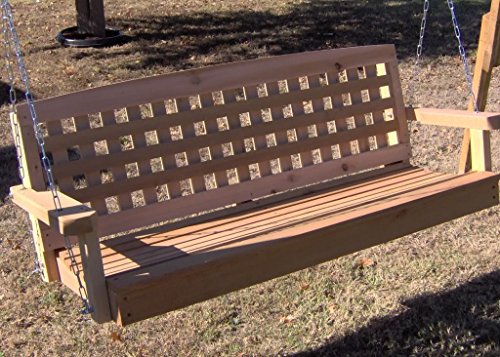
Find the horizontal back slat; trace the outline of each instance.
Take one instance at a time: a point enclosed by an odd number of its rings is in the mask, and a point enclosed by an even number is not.
[[[366,66],[390,61],[395,58],[395,50],[393,45],[370,46],[300,53],[283,56],[217,65],[206,68],[195,69],[123,82],[82,91],[77,94],[69,94],[37,102],[37,115],[41,121],[59,120],[68,117],[100,112],[115,108],[154,102],[167,98],[181,97],[188,96],[194,93],[201,93],[236,88],[244,82],[247,86],[307,75],[312,68],[316,73],[329,72],[335,69],[341,68]],[[29,108],[23,104],[18,107],[19,122],[29,122]],[[283,64],[285,56],[287,64]]]
[[[110,127],[100,127],[92,130],[80,131],[63,135],[55,135],[46,138],[46,146],[49,150],[58,146],[71,145],[76,142],[81,143],[90,143],[100,140],[106,140],[112,137],[117,137],[138,132],[168,128],[173,126],[191,124],[211,118],[235,115],[253,110],[263,110],[267,108],[283,106],[288,104],[345,93],[388,86],[390,82],[390,76],[382,76],[341,83],[335,86],[320,87],[277,95],[251,99],[244,101],[228,103],[223,106],[216,106],[168,115],[152,117],[142,122],[134,121],[126,122]]]
[[[207,210],[215,209],[329,179],[407,161],[409,156],[408,138],[394,48],[391,44],[297,54],[210,67],[131,81],[38,101],[36,106],[39,119],[46,127],[46,147],[53,162],[53,173],[62,191],[71,196],[94,207],[107,227],[100,233],[109,234]],[[26,106],[21,105],[18,110],[22,125],[27,128]],[[130,224],[120,226],[117,222],[128,219]],[[154,208],[165,207],[152,214]]]

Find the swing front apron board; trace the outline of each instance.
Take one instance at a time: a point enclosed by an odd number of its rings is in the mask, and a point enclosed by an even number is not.
[[[64,209],[55,210],[40,165],[31,119],[26,105],[19,105],[17,121],[21,132],[27,188],[12,187],[14,201],[27,210],[40,229],[35,232],[39,256],[44,261],[48,281],[58,279],[75,291],[80,290],[62,235],[69,236],[78,246],[74,250],[77,265],[82,271],[95,321],[113,321],[126,325],[388,241],[497,204],[499,175],[490,172],[489,131],[500,127],[500,114],[428,109],[404,109],[394,45],[378,45],[295,54],[196,69],[105,86],[35,102],[39,119],[45,127],[45,143]],[[473,171],[458,175],[431,172],[411,165],[408,119],[430,124],[471,128]]]

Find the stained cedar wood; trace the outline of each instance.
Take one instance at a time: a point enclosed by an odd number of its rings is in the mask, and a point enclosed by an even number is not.
[[[300,162],[303,168],[309,166],[313,164],[313,156],[312,151],[307,150],[299,153]],[[296,102],[292,102],[291,106],[291,110],[294,117],[299,117],[305,114],[305,109],[303,103]],[[295,128],[294,134],[297,141],[303,141],[309,137],[308,127],[299,127]],[[295,78],[287,80],[287,89],[291,92],[301,91],[300,81],[299,78]],[[316,87],[310,84],[310,79],[308,76],[308,90],[316,90],[323,87]],[[331,149],[327,150],[331,157]],[[333,88],[331,85],[326,88]],[[319,100],[323,101],[323,97]],[[318,112],[315,109],[314,112]]]
[[[276,132],[307,126],[348,117],[358,113],[368,113],[372,111],[392,108],[394,101],[389,98],[383,100],[341,108],[332,112],[326,111],[298,116],[288,120],[265,122],[260,124],[220,131],[206,135],[195,136],[191,135],[179,140],[136,149],[127,151],[121,151],[105,155],[95,156],[86,160],[80,160],[57,164],[53,168],[54,174],[62,177],[75,175],[96,167],[103,168],[113,167],[133,162],[155,158],[164,155],[173,155],[184,151],[197,150],[203,147],[230,142],[256,136],[262,136]],[[358,135],[363,135],[361,130]]]
[[[22,162],[24,173],[22,180],[24,186],[38,191],[45,190],[46,186],[39,159],[37,143],[32,126],[23,126],[19,124],[18,117],[14,112],[10,116],[13,131],[16,123],[18,124],[19,136],[22,154]],[[38,220],[33,214],[29,214],[33,235],[33,239],[35,243],[37,258],[45,264],[42,265],[43,279],[46,281],[53,281],[58,280],[58,274],[56,262],[56,258],[54,252],[44,246],[44,237],[50,234],[50,228]],[[14,133],[13,137],[16,137],[16,133]],[[32,153],[31,155],[26,153]]]
[[[114,319],[121,323],[128,323],[262,281],[421,229],[497,203],[498,176],[490,173],[477,173],[461,176],[426,174],[421,171],[398,171],[408,166],[409,150],[406,120],[393,46],[377,46],[372,48],[324,51],[320,53],[295,55],[280,58],[220,66],[129,82],[40,102],[42,121],[49,123],[63,118],[84,116],[90,113],[109,113],[112,120],[113,110],[172,99],[177,102],[179,111],[194,112],[188,106],[190,98],[205,93],[224,92],[224,99],[237,88],[244,90],[246,99],[258,98],[256,86],[280,80],[314,76],[326,73],[330,85],[337,86],[339,70],[361,66],[376,66],[377,73],[389,77],[388,90],[382,93],[380,88],[365,88],[393,101],[394,120],[387,122],[387,117],[373,125],[346,131],[346,117],[336,120],[338,133],[268,148],[265,141],[256,146],[263,148],[262,153],[239,153],[238,161],[232,157],[199,164],[198,146],[185,147],[192,167],[175,168],[166,181],[189,178],[200,180],[203,174],[222,172],[229,167],[243,167],[256,161],[265,172],[270,160],[297,152],[313,150],[338,144],[343,158],[226,187],[101,217],[100,222],[108,232],[117,232],[171,218],[236,203],[245,196],[250,202],[242,205],[248,208],[260,201],[255,199],[281,190],[294,189],[347,174],[354,174],[361,186],[373,183],[361,170],[368,169],[390,170],[397,166],[395,176],[416,172],[412,180],[387,182],[382,180],[368,193],[362,190],[356,197],[356,183],[338,190],[339,196],[318,195],[315,199],[299,198],[302,188],[290,192],[291,205],[282,200],[279,204],[283,218],[276,219],[276,213],[255,208],[239,215],[249,218],[244,222],[235,222],[227,217],[231,209],[215,212],[226,230],[201,239],[193,230],[196,226],[180,228],[188,235],[165,241],[165,235],[143,238],[146,247],[133,247],[122,237],[114,248],[118,253],[109,253],[109,248],[104,248],[107,274],[114,273],[107,281]],[[127,185],[106,193],[130,196],[128,192],[163,184],[166,172],[127,180]],[[393,146],[352,156],[348,142],[375,136],[387,136]],[[92,282],[92,290],[101,286],[103,273],[86,266],[87,283]],[[263,121],[259,107],[248,110],[253,124]],[[186,254],[155,252],[150,254],[150,249],[165,249],[165,244]],[[342,96],[338,94],[331,96],[335,109],[343,107]],[[27,124],[26,107],[19,110],[22,123]],[[97,237],[93,231],[93,250],[100,253]],[[152,212],[156,208],[174,208],[173,212]],[[372,112],[377,110],[378,100],[368,104]],[[141,261],[141,268],[135,269],[136,264],[126,259]],[[64,282],[75,289],[74,280]],[[66,105],[49,107],[64,100]],[[79,191],[88,193],[97,186]],[[67,269],[60,258],[60,269]],[[264,137],[265,133],[259,131],[256,137]],[[118,254],[131,255],[124,260]],[[320,107],[316,101],[315,115]],[[188,130],[187,137],[195,135]],[[352,87],[361,82],[353,81]]]
[[[187,179],[189,183],[189,188],[191,193],[194,193],[206,191],[205,181],[203,175],[211,173],[215,171],[209,172],[201,172],[190,175],[180,175],[178,180],[172,180],[175,181],[181,181]],[[178,172],[184,170],[188,167],[194,168],[201,164],[201,159],[199,150],[200,146],[188,148],[183,154],[185,155],[185,164],[184,169],[181,167],[177,168],[172,172]],[[182,137],[189,141],[190,139],[197,140],[198,138],[196,135],[194,125],[186,124],[188,125],[181,125]],[[174,100],[174,101],[177,112],[187,112],[191,110],[191,106],[189,102],[189,98],[182,98]],[[137,177],[138,188],[139,188],[157,185],[172,182],[168,180],[157,181],[152,185],[138,183],[146,178]],[[157,177],[161,173],[154,173]],[[124,189],[124,192],[131,190]],[[164,153],[164,155],[168,155],[170,153]],[[209,163],[213,161],[205,161]]]
[[[137,228],[139,221],[145,225],[153,224],[177,217],[183,217],[190,214],[204,211],[273,194],[275,192],[292,189],[331,179],[336,176],[341,176],[359,171],[376,168],[383,165],[390,165],[401,161],[408,157],[409,146],[405,144],[365,153],[359,156],[352,156],[301,169],[265,177],[255,181],[249,181],[199,193],[195,195],[184,196],[179,200],[168,200],[159,203],[100,217],[98,228],[100,236],[117,233],[129,229]],[[292,194],[298,194],[294,190]]]
[[[397,104],[394,106],[393,111],[394,120],[399,121],[399,127],[397,131],[395,131],[396,135],[389,134],[390,144],[401,143],[405,143],[409,142],[409,134],[407,126],[407,121],[405,108],[398,68],[398,63],[395,57],[385,65],[385,71],[391,78],[391,82],[389,86],[390,91],[389,96],[393,98]],[[382,97],[387,97],[385,93]],[[382,67],[380,64],[376,66]],[[391,135],[395,137],[391,139]],[[381,71],[380,75],[383,75]]]
[[[370,146],[368,137],[361,137],[356,140],[357,147],[360,153],[365,152],[369,150]],[[351,105],[363,103],[361,93],[362,92],[358,90],[354,90],[349,93],[349,100]],[[365,115],[366,111],[365,113],[358,113],[354,115],[355,127],[359,128],[367,125]],[[359,73],[357,68],[350,68],[346,70],[348,82],[355,81],[359,80]]]
[[[316,98],[321,98],[357,90],[380,87],[389,84],[390,77],[388,75],[351,82],[339,83],[334,85],[303,90],[293,87],[297,91],[266,97],[254,98],[236,102],[228,102],[223,105],[204,107],[188,111],[168,114],[155,115],[142,122],[126,122],[110,127],[103,127],[61,135],[47,136],[46,141],[47,150],[61,146],[72,146],[75,142],[84,143],[91,143],[95,141],[113,138],[137,132],[141,133],[152,130],[168,129],[174,126],[192,124],[211,118],[216,118],[240,114],[250,110],[262,110],[271,107],[277,107],[293,103],[299,103]],[[204,96],[210,95],[201,93]]]
[[[287,118],[285,121],[285,117],[283,107],[271,106],[271,117],[273,122],[284,123],[289,121],[293,121],[292,118]],[[293,169],[292,158],[290,154],[286,155],[280,155],[278,162],[280,172],[287,171]],[[290,142],[289,137],[287,130],[278,130],[272,135],[274,136],[273,140],[275,144],[279,146]],[[265,84],[265,90],[267,95],[272,96],[279,95],[280,91],[279,82],[273,82]],[[284,85],[287,85],[286,81]]]
[[[330,98],[333,110],[335,111],[340,109],[344,107],[343,99],[341,94],[331,96]],[[338,145],[339,153],[342,158],[350,156],[352,154],[351,150],[351,146],[349,142],[345,142]],[[339,69],[335,68],[334,70],[327,73],[327,80],[329,84],[334,83],[338,83],[340,79]],[[347,129],[347,118],[343,118],[335,121],[335,125],[336,131],[343,131]]]
[[[167,260],[187,253],[191,254],[206,249],[214,249],[218,246],[270,231],[286,228],[293,224],[300,224],[329,215],[338,214],[385,199],[436,183],[451,179],[451,175],[430,173],[421,169],[415,169],[402,174],[398,173],[381,180],[375,180],[367,185],[353,185],[347,190],[336,189],[326,193],[318,193],[310,197],[299,199],[290,204],[286,202],[271,208],[262,208],[256,213],[247,213],[237,217],[222,219],[204,224],[184,228],[157,235],[142,235],[127,239],[109,240],[102,245],[103,251],[103,259],[107,275],[113,274]],[[151,252],[148,248],[172,246],[180,250],[171,253]]]
[[[326,102],[328,102],[330,97],[326,98],[322,97],[312,99],[312,109],[314,113],[320,112],[325,110],[326,106]],[[320,156],[322,162],[329,161],[333,159],[331,146],[319,148]],[[319,75],[312,75],[307,77],[307,84],[309,88],[314,88],[322,86]],[[327,123],[319,123],[314,126],[318,136],[328,135],[329,129]],[[306,156],[306,161],[312,158],[311,152]],[[294,107],[297,109],[298,105]],[[326,78],[323,79],[326,81]]]
[[[168,211],[172,204],[170,201],[149,205],[140,210],[138,215],[134,210],[125,211],[110,215],[100,217],[100,228],[98,232],[100,236],[118,233],[129,230],[125,227],[135,228],[135,220],[139,219],[147,225],[156,223],[156,227],[147,229],[141,229],[141,234],[147,235],[153,232],[164,232],[225,217],[268,205],[285,201],[291,198],[307,195],[327,189],[343,187],[354,182],[363,181],[375,177],[380,177],[395,172],[403,172],[412,168],[406,163],[400,162],[351,175],[310,185],[254,200],[248,199],[237,205],[230,205],[223,208],[197,215],[183,218],[174,222],[165,222],[165,215],[161,212]],[[64,242],[61,236],[57,234],[51,234],[46,236],[43,242],[50,249],[64,248]],[[189,202],[178,211],[176,206],[176,216],[182,216],[184,212],[189,211]],[[240,197],[252,198],[252,193],[236,194],[242,190],[238,190],[234,195],[240,201],[244,199]],[[271,176],[264,179],[272,188],[272,182],[276,182],[275,177]],[[118,238],[114,238],[113,242],[119,239],[128,239],[128,234],[122,235]],[[323,175],[331,175],[331,172],[324,171]],[[263,184],[261,193],[266,190]],[[211,200],[205,196],[203,201]],[[209,191],[209,195],[218,191]],[[132,233],[133,238],[137,235]],[[199,209],[203,211],[203,206]]]
[[[74,235],[72,234],[84,233],[92,231],[94,227],[95,211],[75,200],[59,192],[59,201],[62,209],[58,210],[56,206],[51,191],[36,191],[30,188],[25,188],[21,185],[11,187],[11,192],[14,203],[26,210],[40,221],[59,230],[61,234]]]
[[[207,249],[201,248],[189,248],[189,243],[202,244],[220,239],[220,243],[229,243],[221,245],[218,249],[224,249],[234,243],[234,239],[238,239],[237,244],[244,244],[245,240],[260,235],[265,235],[280,230],[303,224],[307,224],[330,217],[348,215],[357,210],[379,205],[384,202],[391,202],[404,197],[409,202],[422,190],[429,194],[441,194],[448,187],[464,186],[471,182],[488,179],[493,185],[489,189],[491,199],[495,199],[497,174],[485,173],[477,173],[458,176],[447,174],[432,173],[423,169],[413,168],[402,172],[398,172],[373,178],[362,183],[354,183],[342,188],[332,189],[302,198],[276,204],[254,211],[233,216],[224,217],[211,221],[168,231],[168,233],[131,235],[102,242],[103,260],[107,270],[118,259],[126,260],[140,257],[141,252],[147,253],[149,247],[164,243],[183,249],[183,253],[198,253]],[[164,256],[163,261],[177,257],[176,253],[172,257]],[[61,256],[67,258],[67,252],[61,252]],[[121,271],[126,271],[131,267],[122,267]],[[217,249],[209,246],[209,250]]]
[[[80,234],[78,240],[79,250],[81,257],[84,274],[85,284],[87,295],[92,308],[92,318],[98,323],[103,323],[111,320],[111,314],[109,302],[109,297],[103,268],[102,259],[98,238],[95,231],[83,234]]]
[[[361,128],[310,139],[304,142],[293,142],[260,150],[246,152],[236,156],[229,156],[219,160],[214,160],[199,162],[191,165],[179,167],[174,170],[157,172],[146,176],[131,177],[125,180],[113,182],[113,183],[79,189],[68,193],[77,200],[84,201],[90,199],[109,197],[118,194],[129,192],[184,179],[194,177],[194,178],[220,171],[231,169],[243,164],[249,165],[256,162],[274,159],[280,156],[299,152],[302,149],[314,149],[322,146],[350,141],[360,137],[362,138],[381,133],[386,133],[397,128],[395,121],[385,122],[363,127]]]
[[[408,120],[415,120],[424,124],[444,126],[449,127],[485,130],[495,130],[500,129],[500,114],[491,112],[480,112],[476,113],[462,110],[437,109],[433,108],[406,108]]]
[[[256,127],[263,126],[264,122],[262,114],[258,107],[254,109],[249,111],[249,117],[252,127]],[[258,135],[253,138],[253,143],[251,144],[257,152],[258,151],[263,152],[268,149],[267,138],[263,135]],[[257,166],[259,174],[265,177],[270,176],[272,172],[271,164],[269,160],[260,159]],[[245,99],[253,100],[258,98],[258,88],[254,85],[249,86],[245,86],[244,93]],[[239,157],[246,154],[244,153],[240,153]],[[239,167],[243,165],[239,163]]]
[[[491,171],[492,167],[491,152],[491,133],[487,131],[475,129],[470,129],[471,149],[471,156],[472,170],[477,171]]]
[[[248,165],[237,165],[236,170],[237,178],[238,182],[250,180],[251,176],[250,170]],[[241,127],[241,121],[238,113],[234,113],[236,114],[227,115],[227,121],[229,130],[237,129],[237,128]],[[237,101],[236,94],[234,91],[222,91],[222,100],[224,105],[231,105]],[[244,140],[233,140],[231,146],[232,152],[234,155],[238,155],[246,151],[245,146]],[[247,100],[244,102],[248,102],[248,97]]]
[[[500,6],[498,0],[492,0],[490,11],[482,17],[480,35],[478,43],[477,55],[472,86],[472,90],[476,97],[471,99],[468,107],[469,111],[473,111],[476,106],[479,111],[484,111],[486,108],[490,83],[492,76],[493,68],[500,65]],[[459,172],[464,172],[469,170],[471,165],[470,146],[470,130],[465,129],[461,149],[461,154],[459,164]]]
[[[95,148],[93,143],[81,143],[79,146],[79,153],[81,160],[86,160],[96,156]],[[101,176],[99,168],[95,167],[90,170],[87,170],[85,175],[88,185],[101,184]],[[74,117],[74,124],[77,131],[88,129],[90,128],[89,116]],[[90,200],[93,208],[99,215],[107,212],[106,204],[103,199],[98,199],[96,200]],[[60,186],[60,189],[64,192],[69,192],[74,190],[73,183],[73,177],[70,176],[65,178],[71,180],[71,190],[69,190],[64,187]],[[64,153],[66,157],[65,162],[68,162],[68,155],[67,148],[65,148]],[[58,183],[64,180],[64,177],[58,177],[57,179]],[[46,123],[50,127],[51,123]],[[54,164],[58,164],[55,161]],[[103,116],[103,121],[105,120]]]
[[[147,147],[146,137],[143,130],[142,132],[138,132],[132,133],[132,145],[134,150]],[[141,110],[137,105],[133,107],[127,107],[126,110],[127,122],[137,122],[142,121]],[[142,190],[143,199],[145,204],[151,204],[157,202],[156,188],[152,187],[144,187]],[[140,160],[136,160],[138,175],[146,175],[152,173],[151,162],[147,159]]]
[[[131,196],[128,192],[124,194],[118,195],[117,200],[120,208],[123,210],[133,207],[133,204]],[[115,115],[113,111],[101,112],[101,116],[104,127],[116,127]],[[121,152],[121,144],[118,138],[107,140],[107,145],[108,153],[112,154]],[[112,172],[114,180],[124,180],[127,176],[126,168],[122,165],[114,167]],[[103,199],[98,200],[91,200],[91,202],[99,202],[100,206],[102,201],[106,207],[106,205]],[[98,182],[88,182],[92,185],[96,184],[100,184],[100,176]],[[105,213],[103,214],[107,213],[107,207]]]
[[[421,169],[416,169],[412,168],[401,172],[393,173],[389,175],[384,175],[360,184],[350,184],[348,189],[340,188],[335,188],[335,200],[345,199],[349,195],[357,195],[369,192],[376,189],[383,190],[383,184],[394,185],[394,189],[397,189],[397,184],[409,184],[409,180],[426,180],[447,176],[442,174],[431,174]],[[257,214],[247,213],[243,216],[236,218],[228,217],[218,218],[214,221],[213,219],[202,224],[193,224],[183,227],[175,229],[175,234],[191,234],[193,230],[206,229],[223,224],[235,222],[237,226],[246,222],[242,217],[256,217],[264,219],[264,214],[275,210],[273,205],[271,208],[260,208]],[[135,240],[138,236],[134,234],[106,241],[105,246],[115,249],[120,245],[120,251],[124,250],[123,244],[130,246],[141,245],[143,244]],[[310,196],[306,198],[301,198],[298,204],[302,203],[306,207],[312,201],[326,197],[331,197],[331,193],[327,193],[315,192],[314,196]],[[147,237],[155,237],[157,234],[140,231],[139,236],[147,240]],[[280,209],[294,207],[296,202],[292,203],[283,202],[279,204]],[[159,241],[163,232],[169,232],[174,229],[169,229],[161,228]],[[417,181],[417,185],[423,182]],[[67,255],[63,251],[62,255]],[[108,255],[104,253],[104,258]],[[372,196],[371,192],[368,196]]]
[[[380,88],[369,88],[368,94],[370,101],[377,101],[381,99]],[[377,148],[382,148],[387,146],[387,134],[380,134],[375,137],[376,143]],[[377,78],[377,69],[375,65],[365,66],[365,74],[367,78]],[[375,110],[372,114],[372,118],[374,123],[384,122],[384,114],[382,110]]]
[[[223,150],[221,144],[214,143],[210,143],[209,148],[209,159],[214,160],[222,159],[224,156]],[[214,99],[212,93],[208,94],[203,94],[198,96],[197,100],[201,108],[210,108],[214,106]],[[211,135],[219,131],[219,126],[216,118],[207,119],[205,121],[205,128],[207,135]],[[219,187],[228,186],[228,176],[226,171],[215,173],[215,177],[216,186]]]
[[[260,282],[355,251],[360,250],[498,203],[498,197],[493,198],[497,191],[498,176],[490,173],[476,173],[465,176],[453,178],[445,182],[415,190],[411,195],[403,194],[367,207],[362,207],[333,218],[316,221],[296,227],[292,230],[283,230],[251,239],[217,251],[209,251],[115,276],[107,279],[114,310],[114,318],[124,325]]]
[[[189,96],[195,93],[205,93],[239,88],[243,82],[247,86],[290,78],[310,75],[312,71],[316,73],[323,73],[331,71],[338,66],[342,67],[344,63],[352,67],[356,67],[383,63],[395,57],[395,45],[377,45],[370,46],[300,53],[241,62],[231,63],[203,68],[184,71],[129,81],[61,96],[36,102],[38,119],[42,122],[57,120],[92,113],[96,113],[118,108],[160,101],[169,98],[177,98]],[[30,123],[29,109],[24,103],[18,106],[20,124]]]
[[[340,214],[367,206],[427,187],[453,179],[454,175],[438,174],[419,169],[415,169],[404,173],[397,173],[380,180],[369,181],[370,184],[360,185],[355,184],[347,190],[338,189],[324,193],[318,193],[312,196],[295,200],[291,203],[286,202],[256,211],[232,217],[222,218],[214,221],[174,230],[164,233],[147,235],[142,233],[138,235],[110,240],[103,243],[103,259],[106,271],[106,276],[180,257],[187,254],[196,254],[206,250],[224,249],[228,244],[249,239],[255,236],[282,229],[288,229],[293,225],[305,224],[311,221]],[[172,251],[162,252],[162,248],[173,247]]]

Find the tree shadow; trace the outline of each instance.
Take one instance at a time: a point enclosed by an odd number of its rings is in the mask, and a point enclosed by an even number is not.
[[[4,202],[9,194],[9,187],[21,183],[19,176],[16,148],[12,145],[0,147],[0,202]],[[10,102],[9,85],[2,81],[0,81],[0,106],[9,105]],[[18,101],[24,101],[24,92],[17,88],[14,88],[15,93]]]
[[[17,158],[17,154],[14,146],[0,147],[0,202],[4,203],[9,194],[9,188],[14,185],[20,184],[21,182],[19,175]]]
[[[325,356],[394,356],[433,355],[437,356],[470,355],[498,355],[500,348],[500,269],[479,277],[455,289],[439,294],[431,294],[404,301],[407,310],[399,315],[392,317],[387,317],[373,320],[367,326],[340,339],[334,339],[319,348],[295,354],[294,357]]]
[[[396,44],[401,59],[414,56],[418,40],[423,0],[391,1],[340,1],[312,0],[291,6],[284,13],[273,13],[268,11],[200,12],[171,16],[152,16],[133,18],[110,18],[109,23],[118,28],[128,28],[132,43],[110,52],[103,51],[81,52],[75,54],[75,59],[91,56],[97,59],[108,56],[124,56],[139,52],[141,59],[133,63],[124,59],[122,66],[132,70],[169,66],[179,69],[264,56],[339,47],[392,43]],[[427,37],[424,43],[425,56],[434,57],[446,54],[458,54],[457,43],[451,23],[450,12],[445,1],[431,4],[428,21]],[[487,2],[462,1],[457,7],[464,42],[469,51],[476,47],[481,17],[489,8]]]
[[[0,81],[0,107],[6,104],[10,104],[10,95],[9,90],[10,92],[10,86],[6,83],[2,81]],[[24,101],[24,93],[23,91],[19,89],[14,87],[15,96],[17,101]]]

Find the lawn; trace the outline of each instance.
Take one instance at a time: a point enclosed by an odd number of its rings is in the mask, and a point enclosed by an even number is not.
[[[394,242],[363,251],[271,281],[123,328],[111,324],[97,325],[79,313],[80,300],[59,283],[44,283],[33,272],[34,256],[27,216],[12,203],[8,195],[9,186],[18,184],[16,157],[9,123],[5,75],[2,71],[0,122],[0,356],[254,356],[282,355],[317,356],[500,355],[500,207],[491,208],[402,238]],[[222,0],[125,0],[106,3],[108,23],[125,31],[131,40],[123,46],[100,49],[61,48],[53,38],[60,29],[74,25],[74,9],[64,0],[13,0],[14,14],[35,98],[42,98],[134,78],[220,63],[311,50],[370,44],[393,43],[397,46],[404,94],[408,104],[446,108],[467,108],[467,88],[446,1],[432,2],[420,80],[411,79],[423,1],[262,0],[241,2]],[[456,171],[463,131],[412,125],[413,163],[443,172]],[[489,8],[488,1],[456,1],[464,41],[473,65],[481,17]],[[495,70],[490,91],[488,111],[500,111],[500,74]],[[500,172],[500,135],[497,131],[492,138],[494,170]],[[22,96],[22,84],[16,80],[18,97]]]

